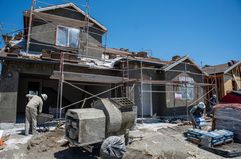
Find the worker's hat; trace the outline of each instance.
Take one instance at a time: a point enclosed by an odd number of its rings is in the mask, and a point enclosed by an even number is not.
[[[48,97],[46,94],[41,94],[42,97],[44,101],[46,101]]]
[[[206,106],[205,105],[203,102],[199,102],[198,107],[202,109],[205,109]]]

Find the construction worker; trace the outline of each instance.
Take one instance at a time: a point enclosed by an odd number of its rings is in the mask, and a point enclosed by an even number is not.
[[[206,123],[204,117],[203,119],[203,114],[206,107],[204,103],[203,102],[199,102],[199,104],[195,106],[190,110],[190,114],[192,119],[193,127],[196,128],[197,128],[201,129],[201,126],[204,126],[205,124]]]
[[[216,94],[213,94],[209,101],[209,109],[207,113],[208,116],[211,117],[213,116],[213,108],[217,103],[217,98]]]
[[[30,98],[27,94],[26,97],[28,97],[30,99],[26,106],[25,115],[25,135],[29,135],[30,124],[31,122],[32,133],[33,135],[36,134],[37,120],[36,121],[37,114],[40,114],[42,112],[43,102],[47,100],[47,98],[48,98],[46,94],[42,94],[39,96],[35,95],[31,97]]]

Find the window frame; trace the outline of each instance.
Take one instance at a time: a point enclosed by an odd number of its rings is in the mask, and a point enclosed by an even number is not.
[[[179,79],[177,79],[181,82],[184,81],[182,82],[186,82],[186,84],[182,84],[179,86],[178,87],[178,92],[182,92],[181,95],[182,93],[182,98],[179,100],[186,100],[191,101],[195,99],[195,94],[194,96],[195,89],[193,85],[191,84],[194,83],[194,78],[192,77],[180,76],[178,77]],[[191,91],[192,96],[188,96],[191,94],[189,92]],[[186,80],[184,80],[180,79],[183,78]],[[185,93],[183,96],[183,92]],[[185,89],[184,91],[182,90]]]
[[[75,29],[79,30],[78,45],[77,47],[71,47],[72,48],[79,48],[80,42],[80,37],[81,29],[79,28],[74,27],[70,27],[62,25],[57,25],[56,34],[55,45],[58,46],[66,47],[70,47],[70,34],[70,29]],[[67,29],[68,30],[67,37],[68,35],[67,40],[67,46],[63,45],[58,42],[59,34],[59,27],[62,27]]]

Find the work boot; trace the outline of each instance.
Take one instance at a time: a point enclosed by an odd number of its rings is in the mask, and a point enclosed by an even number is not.
[[[34,130],[33,129],[32,134],[34,136],[36,136],[40,133],[38,131]]]

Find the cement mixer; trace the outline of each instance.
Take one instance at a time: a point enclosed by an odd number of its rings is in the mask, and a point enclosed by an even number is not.
[[[108,138],[108,140],[102,144],[102,147],[105,147],[104,143],[108,144],[112,143],[121,144],[119,138],[113,138],[113,136],[118,136],[125,135],[125,133],[135,125],[136,117],[136,111],[133,111],[133,108],[136,108],[133,102],[126,98],[100,98],[92,104],[91,108],[75,109],[69,109],[66,114],[66,122],[65,127],[66,125],[65,135],[69,142],[74,145],[82,147],[99,143],[101,143]]]

